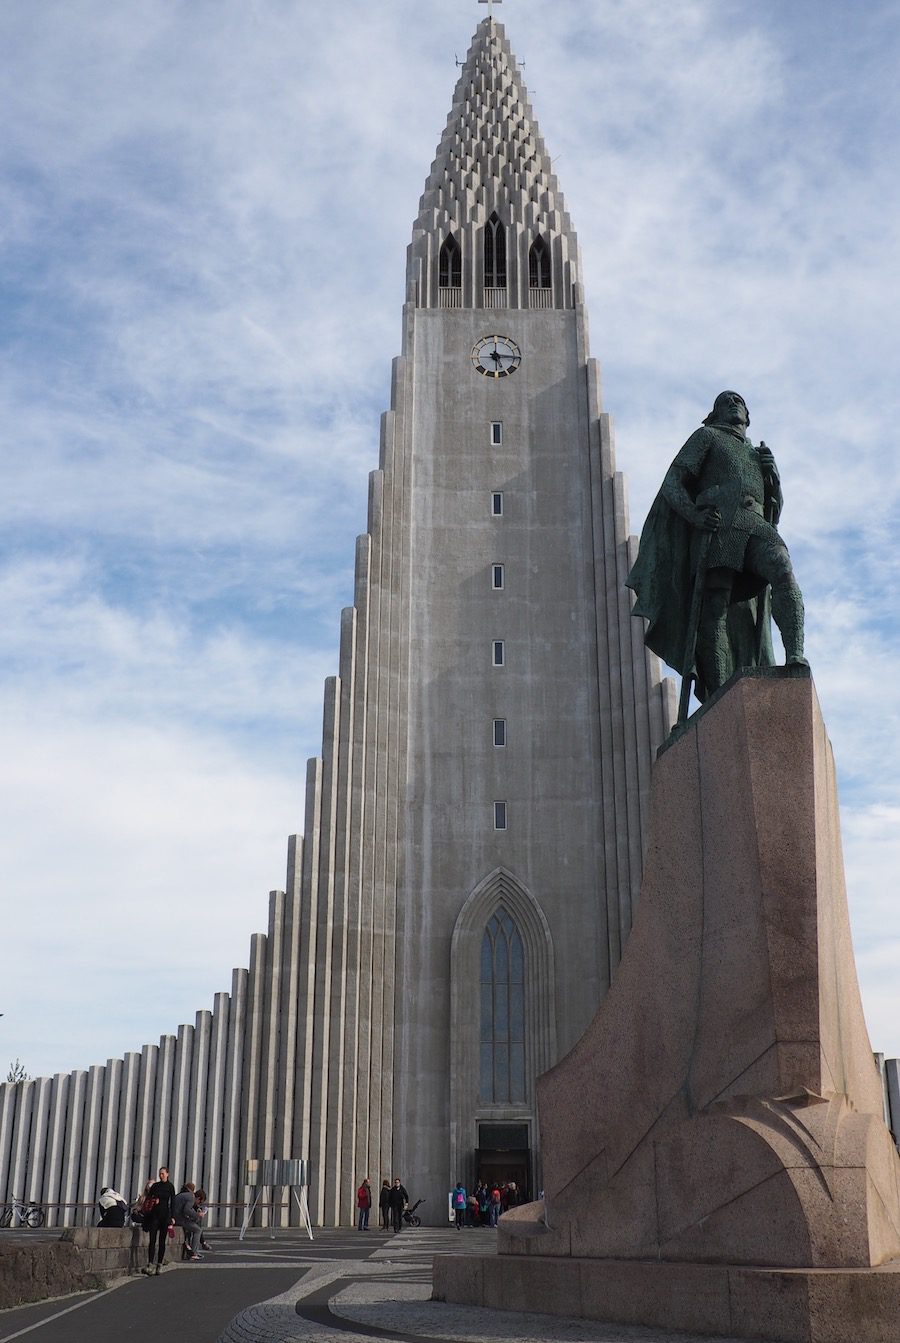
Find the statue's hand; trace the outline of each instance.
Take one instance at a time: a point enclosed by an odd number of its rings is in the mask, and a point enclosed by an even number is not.
[[[699,505],[695,510],[694,525],[702,531],[716,532],[722,524],[722,517],[715,505]]]
[[[777,478],[778,473],[773,453],[764,442],[761,442],[757,449],[761,467],[764,474]]]

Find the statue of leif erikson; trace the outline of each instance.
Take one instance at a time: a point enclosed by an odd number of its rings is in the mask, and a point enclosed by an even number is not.
[[[764,443],[754,446],[747,436],[749,416],[744,398],[729,390],[716,397],[713,410],[677,454],[652,505],[641,536],[639,554],[626,581],[638,596],[632,613],[648,619],[644,642],[683,677],[681,721],[685,717],[691,683],[701,703],[739,668],[774,665],[768,608],[784,642],[787,665],[807,666],[803,653],[804,606],[787,548],[777,529],[783,497],[774,457]]]

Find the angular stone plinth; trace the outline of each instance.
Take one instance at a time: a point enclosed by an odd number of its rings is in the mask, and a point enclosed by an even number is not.
[[[702,1264],[651,1263],[646,1261],[532,1257],[511,1259],[480,1256],[440,1256],[434,1260],[434,1299],[505,1310],[533,1312],[779,1343],[896,1343],[900,1332],[900,1268],[892,1265],[871,1269],[802,1270]]]
[[[616,981],[590,1027],[568,1056],[538,1082],[546,1199],[502,1219],[498,1259],[484,1278],[485,1304],[506,1304],[518,1293],[523,1308],[761,1337],[849,1343],[900,1336],[895,1310],[889,1335],[879,1303],[898,1291],[896,1272],[869,1272],[900,1257],[900,1159],[883,1119],[882,1091],[863,1018],[848,923],[833,760],[811,680],[779,675],[739,678],[658,760],[653,777],[651,833],[637,918]],[[718,1307],[704,1324],[694,1314],[727,1276],[751,1267],[768,1271],[748,1275],[747,1328],[724,1327]],[[670,1284],[666,1319],[648,1310],[620,1315],[616,1283],[628,1281],[629,1267],[644,1280]],[[438,1271],[439,1290],[455,1301],[466,1270],[463,1264]],[[844,1331],[840,1325],[864,1299],[873,1332]],[[791,1305],[769,1333],[769,1297]]]

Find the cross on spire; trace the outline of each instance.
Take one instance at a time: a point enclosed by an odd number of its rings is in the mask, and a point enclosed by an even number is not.
[[[488,15],[491,20],[493,19],[493,7],[494,3],[502,3],[502,0],[478,0],[479,4],[488,4]]]

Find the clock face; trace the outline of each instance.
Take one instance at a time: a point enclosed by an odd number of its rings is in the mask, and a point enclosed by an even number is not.
[[[477,342],[472,351],[472,361],[476,370],[483,375],[496,378],[507,377],[518,368],[522,358],[520,349],[510,337],[498,335],[490,335],[482,338]]]

